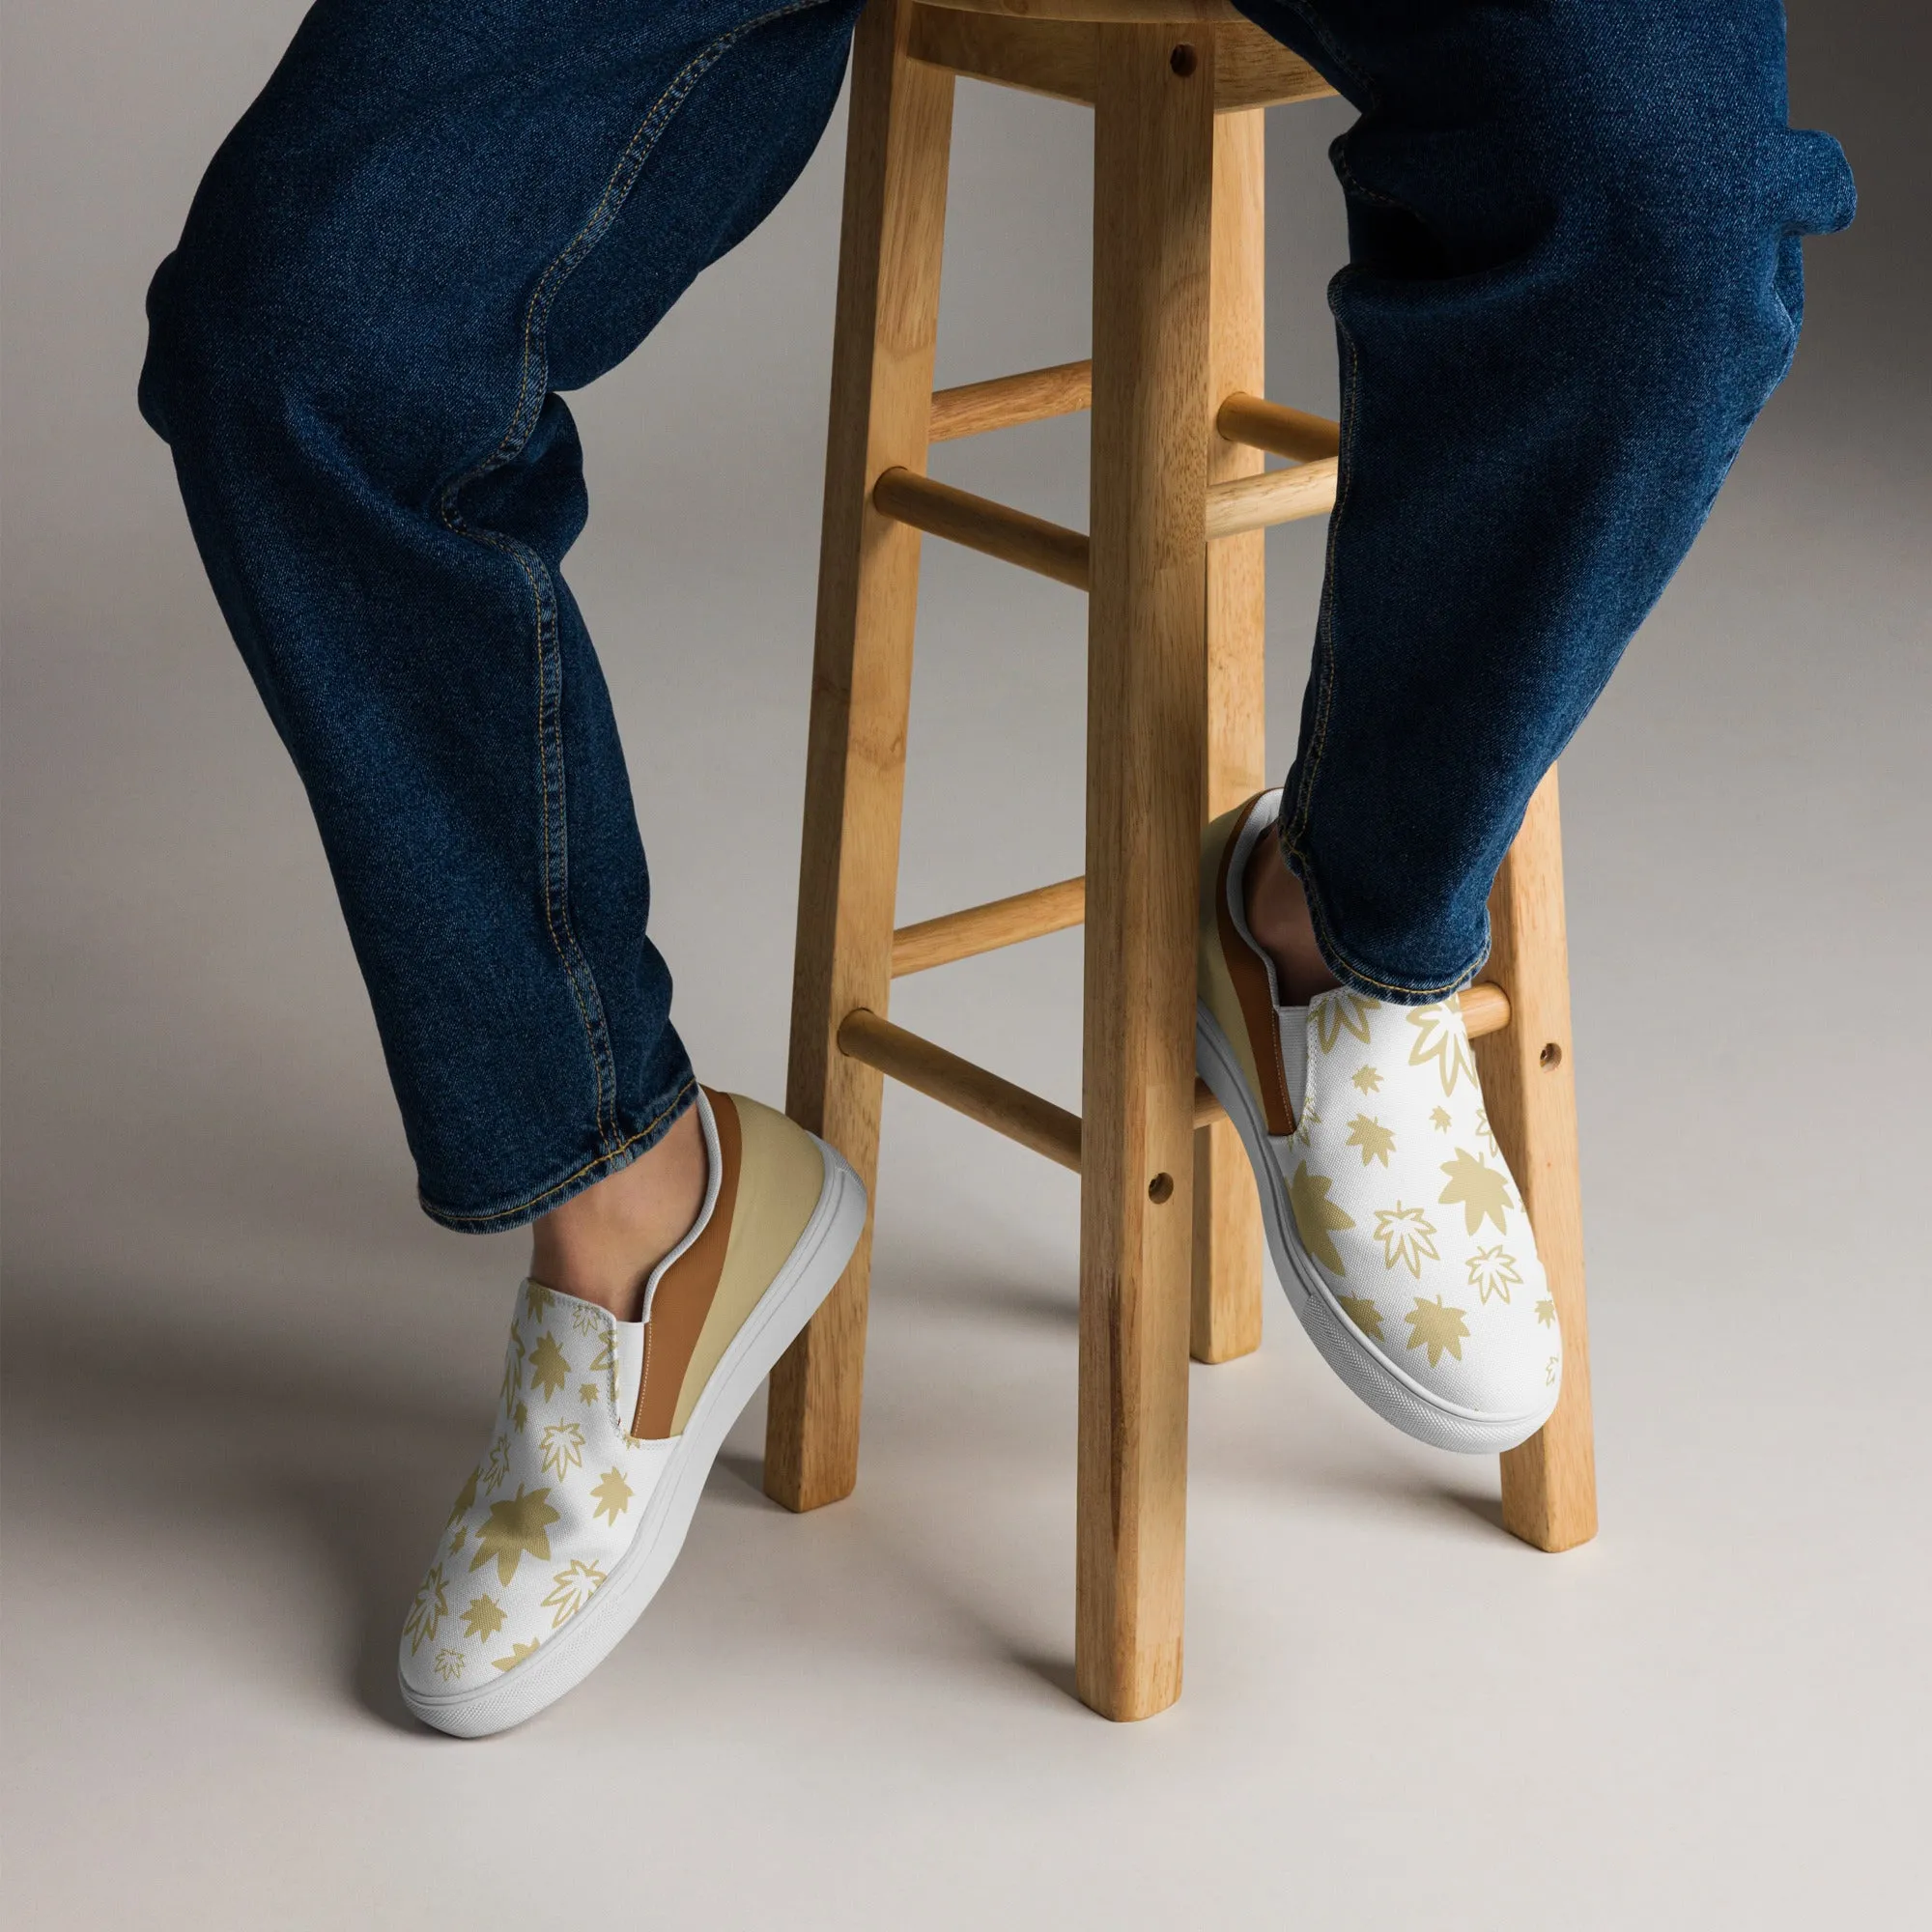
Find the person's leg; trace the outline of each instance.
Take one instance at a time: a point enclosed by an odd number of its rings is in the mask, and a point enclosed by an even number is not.
[[[1772,0],[1560,0],[1537,6],[1411,0],[1239,0],[1362,110],[1332,154],[1349,204],[1351,261],[1330,287],[1342,359],[1341,458],[1324,591],[1295,762],[1286,784],[1215,821],[1204,844],[1197,1048],[1202,1075],[1233,1118],[1255,1173],[1277,1271],[1301,1322],[1341,1378],[1384,1419],[1437,1447],[1492,1452],[1521,1443],[1548,1418],[1560,1394],[1565,1338],[1531,1226],[1489,1114],[1456,994],[1486,957],[1490,888],[1532,794],[1693,538],[1750,422],[1790,361],[1802,303],[1799,237],[1850,218],[1850,179],[1834,142],[1785,127],[1781,13]]]
[[[1469,980],[1488,951],[1487,895],[1534,787],[1585,714],[1699,528],[1748,426],[1790,362],[1803,303],[1799,236],[1842,227],[1853,210],[1850,177],[1834,141],[1786,127],[1782,11],[1776,0],[1568,0],[1534,8],[1409,0],[1238,0],[1248,14],[1317,65],[1362,114],[1331,152],[1349,205],[1351,261],[1331,285],[1342,370],[1343,452],[1316,654],[1279,832],[1254,859],[1249,904],[1299,999],[1336,981],[1398,1004],[1436,1000]]]
[[[154,288],[142,409],[172,446],[190,518],[221,607],[308,790],[374,1009],[428,1212],[457,1230],[501,1230],[555,1211],[538,1251],[563,1286],[622,1306],[647,1264],[688,1226],[703,1185],[691,1068],[669,1019],[670,975],[646,935],[648,880],[621,751],[599,666],[559,568],[586,515],[579,444],[561,391],[587,383],[628,355],[699,270],[750,232],[794,179],[821,133],[840,82],[857,0],[696,0],[661,7],[572,0],[320,0],[260,98],[219,151]]]
[[[669,974],[645,936],[648,880],[609,697],[559,566],[586,513],[576,432],[557,391],[588,382],[629,353],[696,274],[758,222],[808,158],[836,99],[858,0],[692,0],[660,6],[541,0],[321,0],[262,97],[218,154],[155,290],[142,408],[172,445],[191,521],[223,610],[309,792],[372,1001],[429,1212],[457,1230],[537,1224],[531,1279],[519,1291],[496,1421],[405,1618],[398,1668],[404,1699],[430,1723],[465,1736],[504,1728],[554,1700],[590,1671],[644,1608],[675,1557],[725,1429],[838,1279],[865,1222],[865,1191],[836,1153],[766,1107],[698,1088],[668,1018]]]

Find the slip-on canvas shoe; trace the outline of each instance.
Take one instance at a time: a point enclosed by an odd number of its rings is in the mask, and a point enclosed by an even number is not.
[[[1388,1004],[1347,988],[1320,994],[1304,1008],[1281,1005],[1273,964],[1255,943],[1245,921],[1244,875],[1258,838],[1273,835],[1281,793],[1264,793],[1210,824],[1203,844],[1197,1027],[1198,1070],[1236,1124],[1255,1175],[1276,1271],[1303,1325],[1336,1374],[1376,1412],[1414,1437],[1444,1449],[1494,1453],[1527,1439],[1551,1413],[1561,1385],[1560,1327],[1520,1194],[1492,1131],[1457,997],[1422,1007]]]
[[[705,1200],[693,1229],[648,1278],[642,1321],[620,1322],[608,1310],[526,1281],[515,1306],[497,1412],[485,1455],[463,1486],[405,1622],[398,1658],[402,1696],[425,1723],[459,1737],[486,1736],[525,1720],[582,1681],[646,1608],[678,1554],[709,1470],[731,1424],[837,1282],[862,1233],[867,1205],[861,1181],[836,1151],[775,1111],[741,1096],[701,1091],[697,1103],[709,1164]]]

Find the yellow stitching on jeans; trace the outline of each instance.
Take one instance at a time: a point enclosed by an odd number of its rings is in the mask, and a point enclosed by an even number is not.
[[[645,1126],[614,1148],[601,1153],[551,1187],[512,1207],[485,1212],[464,1213],[443,1209],[419,1193],[419,1199],[426,1211],[440,1221],[469,1223],[496,1221],[524,1213],[535,1205],[567,1188],[594,1168],[611,1161],[639,1141],[648,1137],[696,1091],[696,1078],[685,1083],[668,1106]]]
[[[551,277],[598,226],[636,152],[668,101],[676,97],[673,108],[680,106],[698,78],[737,41],[781,17],[824,4],[826,0],[796,0],[724,33],[701,49],[667,84],[630,138],[609,177],[599,202],[569,242],[554,256],[539,277],[526,309],[524,323],[518,406],[491,459],[460,478],[457,487],[472,479],[505,451],[515,434],[527,398],[532,330]],[[632,173],[622,198],[627,199],[641,161]]]
[[[1448,992],[1459,990],[1472,980],[1474,972],[1480,969],[1480,961],[1465,972],[1433,987],[1416,987],[1398,982],[1382,981],[1349,960],[1349,972],[1381,991],[1437,997]],[[1310,879],[1300,874],[1312,920],[1318,930],[1318,937],[1328,941],[1324,950],[1348,960],[1348,955],[1335,940],[1331,925],[1322,910]],[[1312,871],[1312,856],[1298,843],[1283,839],[1283,846]]]
[[[590,242],[622,182],[625,200],[648,155],[632,159],[656,122],[658,133],[670,115],[659,116],[668,101],[680,107],[697,79],[737,41],[776,19],[823,4],[823,0],[794,0],[789,4],[721,35],[686,64],[660,94],[633,133],[608,178],[600,201],[574,237],[544,269],[526,305],[522,335],[518,395],[512,418],[490,456],[442,488],[438,505],[441,522],[453,533],[485,543],[513,557],[528,582],[536,608],[539,663],[539,718],[540,764],[545,789],[543,821],[546,926],[560,961],[565,968],[585,1032],[596,1086],[596,1111],[599,1138],[609,1142],[611,1128],[606,1125],[604,1072],[572,953],[597,994],[596,981],[570,921],[567,883],[560,899],[564,932],[560,938],[551,909],[551,872],[546,713],[541,685],[544,627],[541,592],[520,547],[497,532],[476,531],[455,514],[455,501],[464,487],[508,459],[529,402],[533,333],[540,309],[546,314],[557,284],[579,264],[569,259],[580,246]],[[611,1122],[614,1126],[617,1095],[611,1094]],[[518,448],[527,441],[529,431],[526,431]],[[562,277],[555,272],[568,262]],[[559,759],[562,763],[559,722]]]
[[[562,938],[558,936],[551,911],[552,874],[548,790],[548,751],[546,729],[546,702],[543,693],[543,623],[541,591],[521,548],[496,532],[474,530],[466,525],[449,524],[452,532],[489,546],[511,557],[522,572],[532,594],[538,637],[540,768],[545,789],[545,806],[541,813],[543,844],[543,893],[546,926],[569,982],[586,1038],[596,1089],[596,1123],[600,1138],[608,1143],[611,1134],[605,1123],[605,1081],[591,1020]],[[568,925],[566,905],[566,927],[570,950],[582,956],[582,951]],[[611,1094],[611,1112],[613,1123],[616,1096]]]

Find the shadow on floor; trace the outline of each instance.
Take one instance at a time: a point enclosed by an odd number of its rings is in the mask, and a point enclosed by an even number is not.
[[[488,1420],[488,1409],[395,1374],[393,1363],[302,1355],[299,1335],[242,1345],[190,1317],[171,1323],[162,1305],[142,1306],[123,1284],[106,1293],[69,1283],[58,1295],[30,1284],[11,1289],[0,1337],[0,1399],[14,1474],[32,1468],[32,1506],[38,1511],[100,1520],[129,1506],[195,1510],[219,1531],[259,1537],[264,1519],[283,1519],[327,1557],[351,1607],[349,1631],[315,1630],[317,1643],[343,1647],[344,1690],[384,1723],[415,1731],[395,1686],[396,1636],[438,1524]],[[130,1431],[141,1446],[132,1466],[122,1446]],[[314,1614],[308,1602],[291,1614]]]

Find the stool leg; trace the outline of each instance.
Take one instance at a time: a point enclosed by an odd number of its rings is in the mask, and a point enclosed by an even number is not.
[[[1099,28],[1095,124],[1094,270],[1081,1249],[1076,1679],[1082,1700],[1115,1719],[1149,1717],[1178,1697],[1181,1678],[1191,1203],[1195,888],[1206,738],[1206,470],[1213,72],[1212,32],[1109,24]]]
[[[1231,393],[1264,395],[1264,115],[1260,109],[1217,116],[1214,130],[1208,476],[1210,483],[1260,473],[1264,467],[1262,451],[1222,440],[1211,428],[1213,413]],[[1205,818],[1216,817],[1265,786],[1264,531],[1257,531],[1212,543],[1208,553],[1208,708]],[[1254,1179],[1234,1124],[1223,1120],[1195,1131],[1192,1354],[1200,1362],[1222,1362],[1256,1350],[1262,1340],[1263,1233]]]
[[[838,1051],[837,1028],[854,1007],[887,1012],[920,548],[919,533],[871,508],[870,487],[887,467],[925,468],[952,99],[952,74],[905,57],[912,0],[869,0],[854,46],[808,764],[786,1111],[838,1149],[871,1190],[875,1184],[882,1075]],[[768,1495],[797,1511],[844,1497],[855,1487],[871,1232],[869,1223],[843,1278],[771,1377],[764,1481]]]
[[[1474,1042],[1491,1125],[1519,1183],[1557,1308],[1564,1345],[1562,1394],[1557,1408],[1538,1435],[1502,1457],[1503,1522],[1515,1535],[1546,1550],[1561,1550],[1590,1540],[1597,1528],[1591,1406],[1557,778],[1553,767],[1535,793],[1519,835],[1500,868],[1491,900],[1493,945],[1485,977],[1502,984],[1512,1004],[1509,1027]]]

